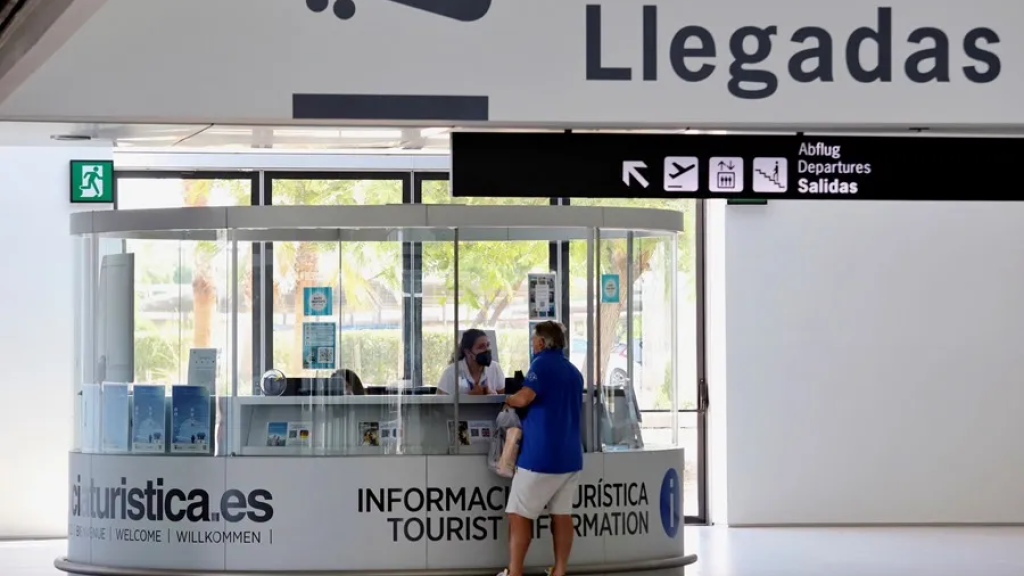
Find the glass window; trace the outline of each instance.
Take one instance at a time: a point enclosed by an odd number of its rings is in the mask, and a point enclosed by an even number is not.
[[[386,385],[404,378],[403,360],[401,244],[397,242],[278,242],[273,245],[274,274],[272,318],[273,366],[291,377],[315,377],[318,371],[303,369],[302,346],[302,326],[307,320],[304,313],[303,294],[307,288],[330,287],[334,300],[332,317],[314,320],[337,323],[339,327],[338,366],[354,370],[366,384]],[[373,205],[398,204],[402,202],[404,181],[400,178],[351,178],[345,173],[276,175],[270,178],[271,202],[275,205]]]
[[[693,412],[679,414],[679,446],[684,449],[683,492],[683,512],[686,517],[699,517],[701,512],[699,485],[699,451],[698,446],[700,434],[698,427],[698,414]]]
[[[399,204],[403,202],[403,181],[400,177],[392,178],[353,178],[343,173],[335,175],[304,175],[270,176],[269,181],[271,193],[271,204],[276,205],[376,205]]]
[[[123,252],[134,254],[135,326],[134,381],[140,383],[175,384],[187,382],[190,349],[195,348],[215,348],[220,350],[219,369],[226,370],[231,364],[229,338],[231,323],[231,243],[224,238],[218,240],[123,240]],[[117,206],[119,210],[249,205],[252,193],[252,179],[242,176],[238,178],[155,177],[119,177],[117,181]],[[239,368],[241,382],[252,381],[252,250],[247,244],[238,247],[239,315]],[[218,386],[227,386],[227,377],[218,379]]]
[[[683,220],[683,231],[677,238],[677,264],[678,330],[677,341],[678,407],[682,410],[695,410],[697,406],[697,357],[698,349],[697,336],[696,219],[696,201],[692,199],[572,199],[572,205],[577,206],[644,208],[681,211]],[[571,261],[574,269],[572,294],[585,306],[586,282],[585,269],[581,263],[585,259],[586,243],[574,243]],[[666,408],[664,401],[649,402],[643,399],[641,403],[644,409]],[[655,249],[652,243],[641,243],[640,257],[645,251]],[[634,281],[642,283],[644,278],[642,273],[634,277]],[[613,361],[610,356],[603,365],[608,366]],[[585,308],[580,319],[585,321]],[[633,290],[638,290],[639,286],[635,285]],[[579,281],[583,282],[581,291]]]
[[[479,197],[469,198],[451,196],[450,180],[446,179],[422,178],[419,180],[421,204],[449,204],[472,205],[493,205],[542,206],[550,205],[551,201],[547,198],[483,198]]]

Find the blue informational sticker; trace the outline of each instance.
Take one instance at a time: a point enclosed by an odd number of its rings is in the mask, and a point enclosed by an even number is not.
[[[333,312],[333,308],[332,287],[306,287],[303,294],[304,300],[304,314],[307,316],[331,316]]]
[[[608,303],[612,304],[620,302],[620,278],[618,274],[605,274],[601,276],[602,303]]]
[[[303,368],[314,370],[333,370],[335,366],[336,338],[337,330],[336,323],[330,322],[308,322],[303,324]]]

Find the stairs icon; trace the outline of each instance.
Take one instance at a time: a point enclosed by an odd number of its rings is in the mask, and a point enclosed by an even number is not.
[[[779,181],[777,176],[774,176],[764,171],[755,168],[756,173],[760,174],[764,178],[775,184],[780,190],[785,190],[786,187]]]
[[[768,193],[783,193],[788,191],[788,159],[784,158],[755,158],[753,166],[754,170],[753,179],[753,188],[754,192]]]

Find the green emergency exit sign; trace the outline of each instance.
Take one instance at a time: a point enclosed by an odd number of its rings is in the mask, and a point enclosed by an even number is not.
[[[70,164],[70,203],[114,203],[114,162],[109,160],[72,160]]]

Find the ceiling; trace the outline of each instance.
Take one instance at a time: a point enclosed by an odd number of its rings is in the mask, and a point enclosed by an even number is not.
[[[90,142],[106,146],[113,144],[116,148],[197,150],[250,151],[254,149],[292,150],[371,151],[406,151],[447,152],[450,147],[451,127],[404,128],[388,127],[244,126],[224,125],[96,124],[0,122],[0,145],[15,146],[51,146],[64,144],[79,145]],[[686,133],[695,131],[677,130],[638,130],[633,132],[656,133]]]
[[[0,146],[39,146],[82,145],[113,146],[119,149],[178,151],[194,150],[235,152],[259,150],[292,151],[326,151],[351,153],[372,152],[446,153],[450,148],[451,127],[355,127],[196,125],[164,124],[97,124],[0,122]],[[575,130],[579,132],[609,132],[691,134],[749,134],[766,132],[707,130]],[[1002,132],[964,132],[952,130],[936,131],[923,134],[929,136],[1021,136],[1017,134]],[[847,134],[897,135],[866,127],[860,132],[823,131],[818,133]],[[557,130],[530,129],[536,131],[561,132]],[[908,135],[905,130],[898,135]]]

